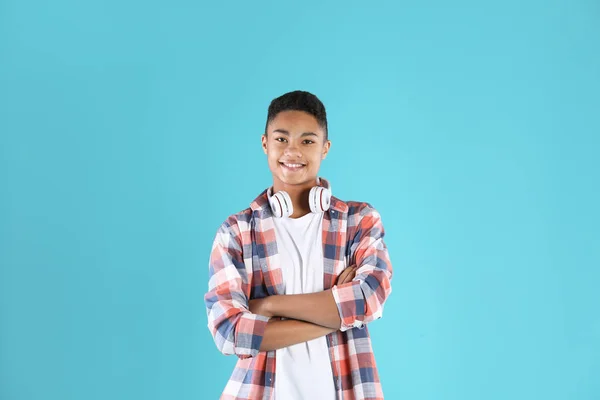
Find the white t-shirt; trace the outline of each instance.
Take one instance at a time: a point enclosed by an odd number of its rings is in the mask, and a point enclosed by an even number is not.
[[[287,218],[274,218],[276,240],[282,269],[284,286],[284,294],[299,294],[323,291],[323,254],[322,229],[323,213],[309,213],[297,219]],[[312,340],[276,350],[275,400],[291,400],[336,399],[336,393],[326,336]]]

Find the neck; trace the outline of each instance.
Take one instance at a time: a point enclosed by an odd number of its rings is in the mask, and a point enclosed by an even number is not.
[[[294,211],[290,218],[298,218],[310,213],[309,200],[310,190],[317,185],[316,178],[314,181],[310,181],[304,184],[294,185],[288,185],[278,180],[274,180],[273,185],[273,193],[275,193],[282,190],[288,193],[291,199]]]

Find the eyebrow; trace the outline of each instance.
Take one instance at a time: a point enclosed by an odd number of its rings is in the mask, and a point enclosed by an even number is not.
[[[277,129],[272,132],[274,133],[281,133],[289,136],[290,134],[287,130],[281,129]],[[318,135],[316,133],[312,132],[305,132],[301,134],[301,137],[310,136],[314,136],[318,137]]]

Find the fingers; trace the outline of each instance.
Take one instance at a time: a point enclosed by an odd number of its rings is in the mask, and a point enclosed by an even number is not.
[[[358,267],[354,265],[344,269],[338,278],[336,285],[340,285],[349,282],[350,282],[354,279],[356,272],[357,268]]]
[[[355,266],[353,266],[349,268],[350,270],[346,278],[344,283],[351,282],[354,278],[356,274],[357,267]]]
[[[347,282],[348,277],[350,276],[353,270],[353,267],[348,267],[343,270],[338,279],[338,283],[341,284]]]

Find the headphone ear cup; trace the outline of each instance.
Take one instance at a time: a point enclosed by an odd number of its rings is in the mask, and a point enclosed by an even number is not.
[[[288,193],[284,191],[280,191],[273,195],[270,199],[270,204],[273,215],[277,218],[287,218],[293,214],[293,207],[291,199]]]
[[[324,187],[316,186],[311,189],[309,196],[309,205],[312,212],[315,213],[323,212],[329,209],[330,205],[331,194],[330,190]]]

